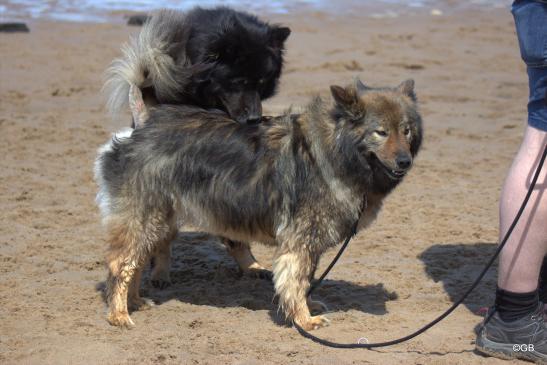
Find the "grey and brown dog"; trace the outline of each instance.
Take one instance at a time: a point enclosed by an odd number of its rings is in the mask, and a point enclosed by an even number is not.
[[[222,112],[212,112],[193,107],[162,105],[147,111],[143,125],[133,131],[119,134],[99,150],[95,168],[96,179],[100,188],[97,198],[107,228],[109,240],[107,294],[109,308],[108,321],[115,326],[133,326],[127,308],[138,309],[148,303],[139,295],[140,277],[146,261],[157,246],[173,239],[181,223],[189,223],[201,230],[236,241],[260,242],[277,246],[273,269],[275,291],[286,317],[309,331],[329,323],[323,315],[311,316],[310,310],[323,309],[322,303],[307,300],[306,294],[321,255],[349,235],[356,220],[360,219],[358,229],[363,229],[374,220],[386,195],[399,184],[410,168],[422,141],[422,122],[417,110],[413,81],[409,80],[394,88],[369,88],[359,82],[349,87],[331,86],[333,104],[317,97],[298,115],[290,114],[268,119],[257,125],[239,125]]]

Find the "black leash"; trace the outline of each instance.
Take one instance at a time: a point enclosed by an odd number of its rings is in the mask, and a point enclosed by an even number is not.
[[[293,323],[301,335],[313,341],[326,346],[336,348],[361,348],[368,349],[389,346],[405,342],[421,334],[445,318],[457,308],[477,286],[491,266],[503,248],[519,220],[526,206],[535,186],[547,155],[547,145],[544,150],[536,171],[526,195],[520,208],[511,225],[497,249],[483,270],[463,296],[441,315],[429,323],[413,333],[397,339],[389,341],[374,343],[338,343],[319,338],[306,331],[297,324]],[[314,291],[326,276],[338,260],[349,243],[352,237],[356,234],[357,226],[356,221],[351,233],[346,239],[336,256],[328,267],[318,280],[310,288],[308,292],[308,296]]]

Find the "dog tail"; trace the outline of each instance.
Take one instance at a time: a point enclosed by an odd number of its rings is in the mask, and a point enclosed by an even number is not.
[[[133,120],[134,128],[141,126],[148,120],[149,115],[147,107],[144,102],[141,90],[137,86],[132,84],[129,89],[129,106],[132,114]]]
[[[151,17],[144,25],[138,36],[131,38],[129,42],[122,46],[122,57],[115,59],[106,71],[103,91],[106,97],[106,104],[109,111],[114,116],[127,106],[130,87],[135,86],[141,89],[146,87],[153,86],[157,98],[163,100],[175,99],[181,93],[185,83],[182,77],[185,72],[181,72],[187,64],[184,48],[188,39],[189,28],[186,24],[186,17],[184,13],[174,10],[160,10]]]
[[[123,168],[119,154],[120,152],[119,147],[124,141],[132,135],[133,129],[129,128],[125,128],[114,134],[110,140],[99,148],[97,152],[97,156],[94,165],[94,177],[99,189],[96,198],[96,202],[99,208],[104,222],[110,215],[114,206],[112,190],[116,188],[120,183],[121,175],[123,172]]]

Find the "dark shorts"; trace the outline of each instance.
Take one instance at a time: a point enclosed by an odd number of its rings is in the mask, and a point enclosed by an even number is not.
[[[515,21],[517,34],[522,58],[526,64],[529,78],[529,87],[530,93],[528,105],[528,125],[547,132],[547,1],[543,0],[518,0],[513,3],[512,11]]]

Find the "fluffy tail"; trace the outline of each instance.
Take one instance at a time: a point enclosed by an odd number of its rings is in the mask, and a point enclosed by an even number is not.
[[[107,98],[107,108],[113,116],[120,112],[128,103],[129,90],[132,85],[140,89],[153,85],[157,97],[161,100],[175,99],[181,93],[184,83],[179,77],[184,74],[180,70],[187,64],[186,59],[180,59],[185,55],[184,48],[187,41],[189,30],[185,23],[185,14],[175,10],[162,10],[152,15],[149,21],[145,24],[137,37],[131,38],[129,43],[122,46],[123,57],[114,60],[106,71],[103,91]]]
[[[106,220],[112,211],[113,203],[111,195],[111,190],[116,184],[115,179],[120,177],[117,175],[123,173],[117,164],[120,158],[116,154],[118,150],[117,146],[126,139],[130,137],[133,131],[131,128],[125,128],[112,135],[111,139],[97,150],[97,156],[94,165],[94,177],[99,189],[96,198],[96,202],[100,209],[103,220]]]

